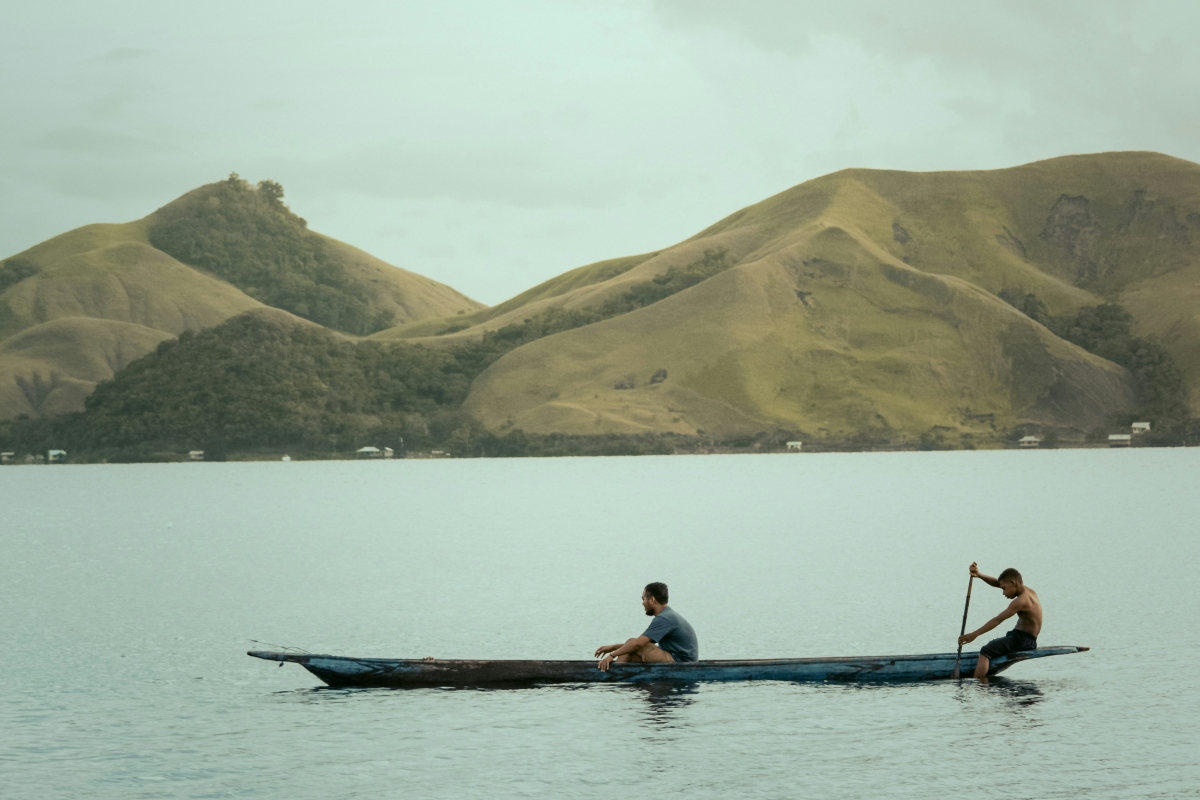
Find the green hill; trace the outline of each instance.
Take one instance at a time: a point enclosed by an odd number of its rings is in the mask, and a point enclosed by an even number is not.
[[[725,252],[733,267],[650,305],[575,328],[531,339],[492,365],[475,383],[464,407],[493,430],[574,433],[669,431],[721,435],[782,427],[819,437],[911,437],[937,427],[951,434],[987,435],[1024,423],[1088,430],[1143,407],[1140,387],[1128,371],[1071,343],[998,298],[1001,292],[1035,295],[1051,315],[1065,318],[1084,308],[1117,301],[1131,311],[1134,334],[1156,334],[1183,371],[1193,410],[1200,408],[1200,340],[1195,299],[1200,282],[1200,166],[1150,152],[1067,157],[1006,170],[922,174],[851,169],[811,181],[729,216],[683,243],[654,254],[615,276],[557,293],[532,290],[524,303],[437,338],[452,341],[529,324],[554,313],[587,315],[714,250]]]
[[[357,249],[307,230],[307,222],[283,204],[283,187],[269,180],[254,186],[233,174],[227,180],[197,188],[147,217],[148,240],[153,246],[181,262],[225,280],[266,305],[280,308],[329,328],[355,335],[366,335],[393,326],[432,317],[478,310],[482,306],[440,283],[390,266]]]
[[[442,284],[392,266],[350,246],[309,231],[306,224],[282,204],[282,189],[268,181],[256,188],[236,177],[201,187],[135,223],[90,225],[65,233],[0,262],[0,419],[77,411],[97,383],[151,350],[163,339],[215,326],[235,315],[272,305],[347,333],[368,333],[388,325],[473,312],[483,307]]]
[[[574,269],[491,309],[480,308],[458,295],[414,292],[389,307],[384,292],[359,292],[375,261],[314,234],[283,205],[273,184],[252,188],[236,179],[198,190],[137,224],[82,228],[6,261],[0,275],[0,389],[0,409],[33,408],[47,414],[76,409],[96,381],[115,376],[86,400],[86,413],[16,424],[4,436],[21,447],[63,445],[97,456],[125,451],[296,447],[315,455],[367,438],[474,454],[670,452],[673,447],[793,436],[837,446],[921,441],[931,446],[986,446],[1029,426],[1079,435],[1149,419],[1160,441],[1192,441],[1200,398],[1200,166],[1150,152],[1067,157],[1005,170],[922,174],[851,169],[808,182],[740,211],[672,248]],[[340,333],[263,304],[268,300],[349,329]],[[362,338],[349,335],[379,325],[386,310],[397,324]]]

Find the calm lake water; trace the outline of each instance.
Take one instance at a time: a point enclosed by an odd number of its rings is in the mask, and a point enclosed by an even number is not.
[[[584,459],[21,467],[0,469],[0,795],[6,798],[431,798],[561,796],[818,797],[1171,798],[1200,796],[1200,696],[1194,668],[1200,645],[1199,449],[1175,450],[923,453]],[[678,691],[631,687],[500,690],[323,690],[307,671],[246,658],[253,640],[358,656],[588,658],[595,648],[642,632],[641,585],[656,579],[670,584],[672,605],[693,623],[705,658],[921,653],[954,650],[971,560],[990,574],[1015,565],[1041,596],[1047,613],[1041,643],[1090,645],[1092,652],[1017,665],[989,687],[969,682],[867,687],[776,683],[704,685]],[[1000,591],[976,584],[971,609],[972,628],[1004,607]]]

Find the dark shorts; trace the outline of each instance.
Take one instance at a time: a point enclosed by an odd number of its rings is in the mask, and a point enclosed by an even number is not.
[[[981,648],[981,654],[991,660],[1003,655],[1008,655],[1016,652],[1034,650],[1038,647],[1036,638],[1027,632],[1015,629],[1008,632],[1005,636],[991,641]]]

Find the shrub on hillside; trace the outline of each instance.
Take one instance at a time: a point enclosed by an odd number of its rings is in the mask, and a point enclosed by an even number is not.
[[[706,250],[701,258],[685,265],[673,266],[650,280],[635,285],[616,297],[611,298],[596,306],[580,309],[551,308],[520,323],[506,326],[496,331],[485,333],[484,338],[495,345],[513,348],[545,336],[581,327],[615,317],[650,305],[700,283],[734,266],[728,259],[727,250]],[[450,327],[444,333],[460,331],[463,327]]]
[[[35,264],[25,259],[13,257],[6,260],[0,266],[0,293],[23,280],[36,274],[40,271]]]

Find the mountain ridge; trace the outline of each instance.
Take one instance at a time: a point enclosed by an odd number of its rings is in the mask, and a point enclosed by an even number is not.
[[[1036,294],[1054,314],[1066,314],[1144,291],[1144,282],[1170,276],[1193,287],[1198,260],[1190,231],[1200,227],[1200,166],[1159,154],[1122,153],[1064,157],[1005,170],[927,173],[850,169],[804,183],[728,216],[675,246],[666,248],[615,279],[513,309],[478,326],[483,333],[553,306],[578,309],[655,275],[706,247],[727,248],[741,271],[760,261],[811,281],[821,268],[862,256],[884,270],[893,286],[939,278],[965,282],[987,294],[975,299],[1006,314],[995,296],[1006,289]],[[519,350],[503,358],[479,379],[465,406],[494,428],[514,427],[540,432],[633,431],[645,426],[710,431],[711,413],[694,408],[695,425],[686,425],[687,413],[645,395],[667,391],[657,383],[614,396],[620,371],[656,373],[650,343],[658,333],[642,329],[638,355],[627,355],[620,366],[596,352],[575,354],[597,366],[598,381],[576,377],[573,397],[566,399],[562,380],[540,395],[526,389],[541,382],[534,372],[561,368],[549,355],[539,358],[537,370],[523,366]],[[766,410],[776,403],[724,391],[704,392],[704,382],[748,387],[758,370],[741,363],[742,380],[725,375],[705,354],[730,350],[712,343],[689,351],[705,365],[698,370],[682,361],[686,389],[704,395],[703,405],[731,404],[760,424],[820,432],[849,431],[863,423],[827,414],[816,420],[798,411]],[[964,433],[987,434],[955,417],[985,416],[1009,426],[1024,423],[1051,425],[1067,422],[1049,401],[1024,406],[1001,402],[999,385],[988,400],[966,394],[957,406],[942,405],[934,415],[909,415],[898,400],[892,403],[895,424],[911,435],[922,425],[943,425]],[[1058,354],[1049,368],[1065,375],[1090,366],[1100,384],[1081,384],[1081,397],[1104,398],[1072,426],[1084,429],[1134,409],[1127,378],[1079,352],[1056,345],[1041,326],[1018,313],[1008,324],[1032,325],[1038,340]],[[1150,312],[1134,316],[1138,331],[1177,330],[1196,321],[1192,310],[1180,307],[1173,322]],[[1177,336],[1165,346],[1195,373],[1198,340]],[[858,325],[882,312],[878,304],[842,318],[842,323]],[[821,295],[793,280],[801,306],[821,304]],[[632,326],[635,317],[598,322],[590,334]],[[597,351],[614,352],[624,346],[616,335]],[[993,372],[1014,357],[1002,353],[991,356]],[[920,370],[920,356],[910,350],[901,361]],[[1061,383],[1043,381],[1043,392],[1062,393]],[[1135,296],[1141,307],[1159,306],[1160,300]],[[843,241],[831,244],[825,231],[843,232]],[[1191,379],[1192,408],[1197,408],[1196,380]],[[777,360],[775,370],[784,373],[795,368]],[[1019,397],[1025,389],[1008,388],[1009,397]],[[469,329],[451,334],[459,339],[473,335]],[[554,349],[548,341],[526,347]],[[735,430],[742,424],[731,418],[725,425]],[[516,373],[509,380],[498,376],[509,369]],[[789,294],[781,285],[775,302]],[[835,368],[845,379],[849,366]]]
[[[896,444],[926,439],[957,447],[994,446],[1014,431],[1036,430],[1078,438],[1147,414],[1162,431],[1190,429],[1200,398],[1200,165],[1155,153],[1113,153],[1062,157],[1000,170],[922,173],[851,169],[816,178],[728,215],[674,246],[572,269],[490,308],[474,307],[399,323],[352,340],[398,350],[367,349],[402,385],[404,364],[445,365],[449,377],[429,378],[434,405],[403,411],[377,392],[356,412],[358,429],[391,439],[430,440],[431,413],[455,431],[458,453],[486,439],[493,448],[512,436],[593,438],[674,436],[676,441],[724,440],[779,433],[819,442]],[[226,192],[235,208],[253,204],[296,239],[282,248],[243,236],[243,222],[220,227],[211,236],[189,216],[170,248],[250,288],[276,264],[293,264],[284,278],[302,289],[275,301],[300,304],[347,279],[337,273],[321,284],[326,245],[281,203],[283,188],[266,181],[256,189],[233,177],[182,197],[175,209],[215,202],[205,191]],[[6,358],[36,360],[41,345],[31,336],[0,344],[0,386]],[[64,385],[57,402],[43,384],[26,391],[57,410],[83,390]],[[301,373],[316,339],[277,350]],[[266,314],[263,304],[224,281],[245,306],[224,319]],[[121,242],[130,259],[153,238],[154,214],[134,224],[147,242]],[[319,427],[293,422],[313,442],[340,429],[324,411]],[[93,374],[126,361],[123,350],[84,359]],[[167,348],[154,363],[168,374],[180,374],[171,359],[194,350]],[[106,393],[108,409],[135,407],[120,401],[121,381]],[[298,329],[267,313],[283,327],[269,336],[279,344]],[[0,326],[15,315],[1,292]],[[237,323],[228,336],[269,330]],[[325,409],[338,407],[335,395],[312,396]],[[78,234],[100,241],[114,232],[101,228]],[[130,301],[144,315],[168,312]],[[143,374],[137,393],[153,392]],[[220,280],[201,268],[194,275]]]

